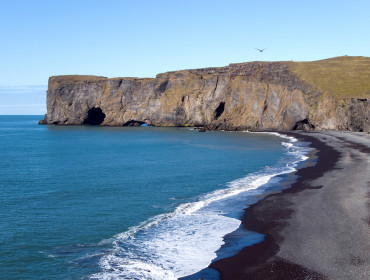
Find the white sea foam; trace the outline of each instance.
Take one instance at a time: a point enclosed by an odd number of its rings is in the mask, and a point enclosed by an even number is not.
[[[290,141],[290,143],[286,142],[282,142],[282,146],[283,145],[288,148],[288,153],[297,156],[298,159],[299,160],[292,163],[295,164],[299,162],[300,161],[304,161],[308,159],[308,157],[306,155],[310,149],[311,148],[305,148],[296,146],[295,147],[293,143],[298,141],[299,140],[294,137],[285,135],[286,134],[283,134],[275,132],[251,132],[253,133],[268,134],[277,136],[281,138],[286,139]]]
[[[203,214],[179,214],[140,233],[133,239],[126,240],[125,244],[121,244],[116,249],[114,253],[103,258],[100,263],[104,272],[93,275],[91,279],[138,279],[174,279],[194,273],[209,265],[211,260],[216,257],[215,253],[223,243],[223,236],[237,229],[240,224],[239,220],[218,215],[201,213]]]
[[[111,242],[115,248],[108,254],[104,255],[100,260],[101,272],[91,275],[90,279],[146,279],[150,280],[163,279],[174,279],[195,273],[208,266],[216,256],[216,251],[224,244],[223,237],[227,234],[236,230],[240,225],[240,220],[224,216],[223,209],[218,209],[214,207],[207,207],[214,203],[230,198],[244,192],[254,190],[269,182],[272,177],[294,171],[298,162],[306,159],[307,148],[298,147],[292,144],[298,139],[276,133],[269,133],[290,141],[282,143],[292,157],[289,161],[278,167],[266,167],[263,171],[255,173],[228,183],[227,188],[217,190],[199,198],[194,202],[180,204],[173,212],[156,216],[138,225],[103,242]]]
[[[286,146],[288,149],[292,147],[294,145],[292,143],[282,142],[282,145]]]

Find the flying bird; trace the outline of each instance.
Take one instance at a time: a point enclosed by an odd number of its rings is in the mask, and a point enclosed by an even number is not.
[[[257,50],[262,53],[266,48],[262,49],[254,48]]]

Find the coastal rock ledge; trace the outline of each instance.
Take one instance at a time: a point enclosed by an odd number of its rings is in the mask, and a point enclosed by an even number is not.
[[[71,75],[50,77],[47,92],[47,114],[39,124],[72,125],[135,126],[144,124],[156,126],[195,126],[213,130],[217,129],[232,130],[320,130],[331,129],[370,132],[370,57],[349,57],[345,56],[325,60],[309,62],[254,62],[234,64],[224,67],[176,71],[159,74],[154,78],[110,78],[94,76]]]

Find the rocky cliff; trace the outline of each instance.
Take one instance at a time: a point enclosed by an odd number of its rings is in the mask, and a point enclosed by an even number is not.
[[[316,67],[306,63],[302,65],[292,62],[252,62],[248,63],[232,64],[226,67],[177,71],[160,74],[155,78],[109,78],[92,76],[55,76],[50,78],[47,93],[47,114],[41,123],[64,125],[73,125],[88,124],[114,126],[127,126],[144,124],[158,126],[203,126],[209,129],[239,130],[243,129],[254,130],[327,129],[335,129],[361,131],[370,131],[370,79],[361,80],[360,92],[336,94],[312,78],[308,73],[319,73],[319,79],[324,78],[321,73],[323,63]],[[349,65],[348,61],[356,58],[344,57],[324,61],[326,63],[341,60],[340,65]],[[370,59],[365,57],[365,67],[368,72],[370,71]]]

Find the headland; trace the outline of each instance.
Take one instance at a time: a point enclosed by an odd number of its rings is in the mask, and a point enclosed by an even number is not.
[[[175,71],[159,74],[154,78],[113,78],[71,75],[50,77],[47,95],[47,114],[41,124],[66,125],[139,126],[139,125],[201,127],[203,131],[213,130],[281,131],[309,143],[316,150],[317,164],[300,168],[295,174],[300,178],[287,189],[279,193],[270,195],[246,209],[243,222],[246,229],[264,234],[266,238],[263,242],[244,248],[235,256],[213,262],[210,267],[219,271],[223,279],[370,279],[370,230],[369,191],[370,173],[369,158],[370,146],[370,57],[342,57],[309,62],[255,62],[232,64],[225,67]]]
[[[225,67],[184,70],[159,74],[154,78],[111,78],[92,76],[71,75],[50,77],[47,94],[47,114],[41,124],[70,125],[136,126],[144,124],[155,126],[199,126],[206,130],[247,130],[254,131],[271,130],[275,131],[299,129],[310,130],[323,130],[328,129],[370,132],[370,58],[344,56],[324,60],[308,62],[254,62],[231,64]]]

